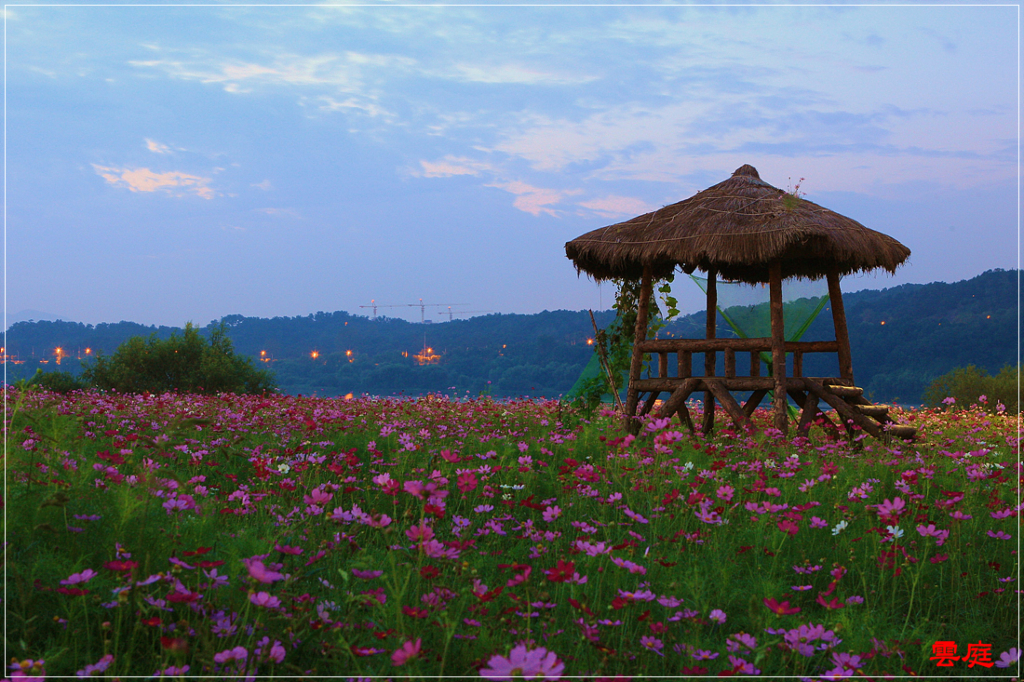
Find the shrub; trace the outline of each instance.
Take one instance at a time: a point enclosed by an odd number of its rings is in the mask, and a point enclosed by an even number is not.
[[[57,393],[66,394],[76,390],[81,390],[87,388],[87,384],[78,377],[68,372],[63,371],[55,372],[44,372],[40,369],[37,369],[36,373],[27,383],[28,386],[36,386]]]
[[[1021,368],[1007,365],[995,376],[990,376],[985,369],[969,365],[966,367],[958,368],[934,380],[925,392],[923,397],[926,404],[932,407],[940,406],[949,398],[955,398],[954,406],[965,407],[980,403],[987,411],[996,412],[998,403],[1004,405],[1008,413],[1018,414],[1020,404],[1019,381]],[[982,396],[986,397],[983,405],[978,399]]]
[[[93,364],[84,370],[83,378],[97,388],[129,393],[179,391],[193,393],[218,393],[257,394],[273,391],[275,387],[274,377],[268,372],[256,369],[250,359],[236,356],[223,324],[213,329],[208,342],[189,322],[181,337],[174,333],[166,340],[158,339],[154,333],[147,339],[135,336],[122,343],[110,359],[99,355]]]

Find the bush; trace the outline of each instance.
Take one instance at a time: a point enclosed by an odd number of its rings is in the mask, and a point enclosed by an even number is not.
[[[963,408],[979,403],[987,411],[996,412],[998,403],[1004,405],[1007,413],[1018,414],[1020,405],[1019,380],[1021,368],[1007,365],[995,376],[989,375],[985,369],[969,365],[963,368],[958,368],[934,380],[924,394],[923,399],[928,406],[935,407],[942,406],[947,398],[955,398],[954,405]],[[978,399],[982,396],[986,397],[983,405]]]
[[[82,390],[87,388],[87,384],[71,373],[62,371],[58,372],[44,372],[40,369],[37,369],[36,373],[27,383],[28,386],[36,386],[57,393],[66,394],[76,390]]]
[[[213,330],[208,341],[189,323],[180,337],[174,333],[166,340],[158,339],[154,333],[147,339],[135,336],[122,343],[110,359],[99,355],[93,364],[85,369],[82,377],[96,388],[129,393],[178,391],[192,393],[215,393],[258,394],[273,391],[275,387],[274,377],[268,372],[256,369],[250,359],[236,356],[223,324]]]

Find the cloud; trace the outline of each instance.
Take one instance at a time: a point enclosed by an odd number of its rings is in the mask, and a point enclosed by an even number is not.
[[[160,154],[170,154],[171,150],[168,146],[150,139],[146,137],[145,141],[148,150]]]
[[[281,216],[295,218],[301,218],[300,212],[292,208],[282,208],[266,207],[255,209],[255,210],[269,216]]]
[[[442,160],[437,162],[419,161],[423,171],[413,171],[414,175],[421,177],[447,177],[465,175],[478,176],[484,171],[494,171],[493,167],[488,163],[467,158],[448,155]]]
[[[328,96],[320,96],[310,100],[309,98],[301,98],[300,104],[305,105],[307,101],[312,101],[319,110],[330,112],[348,112],[357,111],[373,117],[394,118],[394,114],[380,106],[371,98],[355,96],[348,97],[344,100],[340,101]]]
[[[116,168],[92,164],[96,172],[112,186],[126,188],[134,192],[150,192],[163,191],[176,196],[185,196],[188,192],[209,200],[219,194],[208,185],[211,179],[176,171],[161,173],[157,173],[148,168]]]
[[[253,183],[251,186],[259,189],[264,191],[268,191],[272,189],[272,185],[270,179],[266,179],[259,183]]]
[[[517,195],[513,207],[536,216],[546,213],[557,218],[558,212],[546,207],[552,204],[560,204],[564,196],[580,194],[583,190],[558,190],[534,187],[520,181],[512,181],[508,182],[497,182],[488,184],[485,186],[498,188]]]
[[[591,211],[602,217],[610,219],[625,216],[630,217],[640,215],[656,210],[658,206],[653,206],[638,198],[613,195],[578,203],[578,205]]]
[[[456,65],[452,76],[457,79],[472,82],[490,84],[556,85],[578,85],[598,80],[597,76],[577,75],[547,71],[516,64],[507,64],[487,66],[475,64],[463,64]]]

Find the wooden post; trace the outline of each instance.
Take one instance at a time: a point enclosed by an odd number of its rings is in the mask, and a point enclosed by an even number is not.
[[[717,271],[714,267],[708,270],[707,289],[706,339],[716,339],[717,315]],[[711,391],[704,391],[703,408],[702,433],[709,434],[714,428],[715,397]],[[705,377],[715,377],[717,355],[715,351],[705,351]]]
[[[683,351],[678,353],[677,358],[678,367],[677,370],[677,376],[680,378],[688,378],[692,376],[692,353],[688,351]]]
[[[838,349],[837,353],[841,378],[849,380],[853,386],[852,355],[850,349],[849,339],[844,307],[840,287],[840,277],[834,268],[827,273],[830,305],[834,322],[835,332]]]
[[[625,413],[623,418],[625,426],[632,434],[639,430],[639,422],[635,420],[639,396],[639,392],[636,383],[640,378],[643,361],[643,353],[641,349],[641,343],[646,339],[648,311],[648,306],[652,291],[652,275],[650,266],[645,266],[642,277],[635,330],[635,337],[630,372]]]
[[[786,436],[788,432],[787,397],[786,382],[786,361],[782,290],[781,260],[774,260],[769,267],[770,307],[771,320],[774,393],[774,426]]]

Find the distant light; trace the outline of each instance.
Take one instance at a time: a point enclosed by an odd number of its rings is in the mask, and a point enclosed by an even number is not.
[[[990,319],[991,317],[991,315],[988,315],[987,314],[986,319]],[[0,349],[1,352],[3,350],[1,349]]]
[[[311,352],[311,356],[313,359],[317,359],[319,356],[319,355],[318,351],[315,350]]]
[[[885,321],[881,321],[881,325],[885,325]]]
[[[263,350],[260,353],[261,357],[265,357],[266,356],[266,352],[267,351]]]
[[[86,354],[90,354],[91,352],[91,348],[86,348],[85,351]]]
[[[352,355],[352,351],[350,350],[346,350],[346,356],[351,357]]]
[[[350,400],[354,398],[353,393],[349,392],[351,393],[346,394],[344,397],[345,400]]]
[[[586,342],[588,346],[589,345],[593,345],[594,341],[592,338],[588,338]]]

